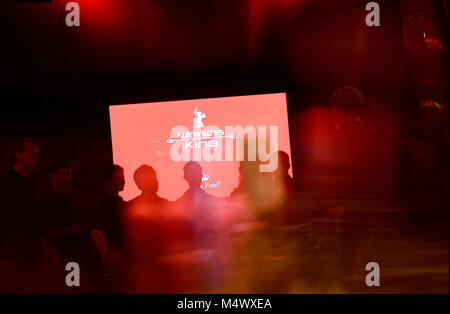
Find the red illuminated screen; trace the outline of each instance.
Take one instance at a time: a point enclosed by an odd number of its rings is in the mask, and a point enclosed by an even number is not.
[[[195,135],[197,131],[203,140],[195,142],[205,145],[212,145],[214,140],[229,140],[234,141],[235,151],[237,138],[223,138],[231,134],[226,131],[233,127],[239,126],[256,130],[260,127],[266,127],[266,137],[272,141],[269,130],[270,126],[277,126],[277,149],[285,152],[291,157],[286,100],[285,93],[257,95],[147,103],[109,106],[113,154],[114,163],[121,165],[124,169],[126,182],[124,190],[121,195],[125,200],[129,200],[139,195],[140,191],[133,180],[134,171],[141,165],[146,164],[152,166],[156,171],[159,184],[158,195],[172,201],[180,197],[187,190],[188,185],[183,176],[183,168],[187,160],[174,161],[171,154],[174,149],[173,145],[183,145],[182,149],[188,150],[194,148],[195,144],[186,137]],[[207,161],[202,158],[198,161],[203,170],[202,189],[211,194],[220,197],[227,197],[239,183],[239,166],[240,162],[237,157],[230,161],[224,157],[221,161],[216,159]],[[271,153],[269,143],[266,152]],[[204,132],[211,128],[216,131]],[[180,129],[172,129],[179,125]],[[209,148],[211,152],[216,148]]]

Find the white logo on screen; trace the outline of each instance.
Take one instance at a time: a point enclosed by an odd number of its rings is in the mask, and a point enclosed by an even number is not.
[[[199,112],[197,107],[195,107],[194,112],[193,125],[193,129],[203,128],[204,126],[203,122],[202,121],[205,117],[206,119],[206,114],[200,111]]]
[[[232,126],[225,126],[225,130],[212,125],[205,128],[202,120],[208,117],[203,111],[200,111],[196,105],[193,111],[193,127],[191,131],[189,127],[181,125],[173,126],[170,132],[170,137],[165,141],[171,145],[170,152],[170,156],[173,161],[187,161],[192,160],[199,161],[203,159],[209,161],[223,161],[222,151],[225,153],[225,161],[242,161],[244,156],[237,148],[235,156],[233,142],[246,144],[245,136],[257,138],[257,140],[248,141],[249,161],[256,161],[256,151],[258,154],[258,158],[262,161],[270,160],[269,164],[260,164],[259,168],[261,172],[271,172],[275,170],[278,162],[278,158],[270,158],[278,149],[278,126],[269,126],[270,136],[270,153],[266,152],[267,126],[255,126],[249,125],[244,127],[240,125]],[[221,181],[214,184],[202,180],[207,188],[220,187]],[[213,148],[213,151],[208,149]]]
[[[220,188],[222,181],[218,181],[215,183],[208,182],[210,178],[207,174],[203,172],[201,188],[206,189],[213,189]]]
[[[167,139],[167,143],[171,144],[177,142],[184,142],[185,148],[198,149],[202,148],[204,146],[211,148],[218,147],[219,145],[219,139],[224,138],[234,138],[234,134],[226,135],[225,134],[224,130],[220,129],[216,130],[201,130],[205,127],[202,121],[207,115],[203,112],[198,110],[198,107],[196,106],[193,112],[194,113],[193,124],[193,131],[183,131],[177,132],[177,137]]]

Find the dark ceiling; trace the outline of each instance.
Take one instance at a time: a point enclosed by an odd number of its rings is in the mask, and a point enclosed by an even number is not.
[[[400,97],[407,85],[402,39],[400,9],[397,1],[380,1],[382,26],[369,28],[364,23],[366,1],[356,0],[339,1],[283,0],[174,0],[80,0],[81,27],[66,27],[65,22],[65,5],[68,1],[54,0],[50,3],[23,3],[4,0],[0,2],[0,32],[3,42],[0,55],[0,65],[3,77],[1,86],[3,107],[23,115],[22,105],[33,103],[27,112],[32,116],[62,112],[69,112],[113,104],[168,99],[198,98],[278,91],[286,91],[293,97],[299,96],[290,103],[290,110],[316,102],[324,102],[335,87],[353,84],[374,97]]]

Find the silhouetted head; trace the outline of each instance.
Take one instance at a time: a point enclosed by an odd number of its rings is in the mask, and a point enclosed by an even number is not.
[[[245,161],[245,160],[240,162],[239,171],[242,182],[248,178],[257,176],[259,172],[259,166],[260,162],[258,161]]]
[[[276,170],[275,171],[275,172],[282,173],[287,173],[291,167],[289,155],[286,152],[282,151],[278,151],[273,154],[277,154],[278,161],[278,165]]]
[[[339,130],[345,125],[350,122],[361,121],[362,116],[367,109],[366,101],[363,95],[359,90],[354,87],[350,86],[346,86],[335,90],[332,94],[330,98],[330,103],[334,117],[337,131]]]
[[[118,165],[113,164],[105,166],[101,169],[100,180],[101,186],[107,193],[113,195],[118,195],[119,191],[123,191],[125,182],[123,168]]]
[[[39,156],[37,145],[35,141],[29,138],[21,138],[13,143],[10,150],[10,159],[11,167],[13,167],[24,175],[28,175],[30,171],[37,167]]]
[[[365,101],[364,97],[360,91],[356,88],[352,86],[346,86],[337,89],[333,91],[332,95],[330,97],[330,104],[333,109],[350,110],[359,110],[364,109],[365,105]]]
[[[143,192],[149,194],[155,194],[158,190],[158,182],[156,172],[151,166],[147,165],[142,165],[138,168],[137,168],[135,172],[133,177],[136,184],[139,189]]]
[[[202,169],[199,163],[194,161],[190,161],[188,162],[187,162],[183,169],[184,171],[184,178],[188,183],[190,188],[198,188],[200,187],[203,173]]]
[[[49,170],[51,179],[52,189],[61,193],[66,193],[70,189],[72,178],[72,173],[73,163],[66,159],[60,158],[56,158],[50,165]]]

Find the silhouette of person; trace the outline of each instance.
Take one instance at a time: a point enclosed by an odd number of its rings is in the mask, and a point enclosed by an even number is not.
[[[246,160],[241,161],[239,169],[240,177],[239,185],[234,189],[230,195],[230,198],[239,200],[244,203],[241,205],[246,208],[250,218],[254,214],[258,215],[271,209],[273,201],[273,177],[271,172],[261,172],[260,167],[261,161],[251,161]],[[247,210],[250,209],[252,213]]]
[[[39,155],[36,142],[29,138],[23,138],[14,142],[10,151],[10,169],[0,180],[0,202],[1,206],[0,215],[0,258],[4,261],[9,261],[9,267],[2,265],[0,271],[3,275],[0,279],[1,284],[6,291],[15,292],[26,292],[34,289],[33,282],[40,266],[42,255],[42,248],[39,239],[38,213],[36,211],[35,191],[29,179],[30,174],[38,166]]]
[[[291,167],[289,156],[285,151],[279,151],[273,154],[276,154],[278,159],[278,164],[276,169],[273,173],[273,195],[275,210],[275,218],[278,223],[286,223],[290,221],[289,215],[289,211],[294,203],[295,190],[293,178],[289,175],[289,170]]]
[[[161,254],[164,247],[164,242],[166,237],[162,234],[164,231],[163,224],[166,217],[169,201],[157,195],[159,186],[156,172],[150,165],[142,165],[135,170],[133,177],[136,185],[143,192],[128,203],[128,210],[127,221],[130,225],[130,239],[134,249],[134,258],[142,260],[142,264],[147,263],[155,256]],[[139,261],[134,261],[139,264]]]
[[[219,199],[207,193],[201,188],[203,173],[202,168],[198,162],[192,161],[188,161],[183,168],[184,174],[184,178],[187,182],[189,186],[188,190],[178,199],[175,201],[175,207],[182,211],[181,215],[192,221],[194,229],[195,239],[194,241],[198,244],[205,244],[208,240],[208,236],[212,234],[215,227],[215,217]]]
[[[44,196],[39,202],[39,210],[43,218],[41,224],[44,235],[49,242],[55,249],[60,257],[66,260],[71,261],[75,259],[79,260],[80,244],[80,237],[83,230],[81,216],[74,208],[70,191],[73,163],[64,159],[55,159],[50,166],[51,191]]]
[[[334,142],[332,146],[333,152],[333,161],[336,165],[336,175],[356,175],[358,176],[366,174],[372,175],[377,174],[381,163],[377,157],[383,157],[383,150],[389,148],[380,142],[381,135],[377,133],[373,124],[374,113],[369,106],[366,98],[356,87],[347,86],[335,90],[330,97],[330,102],[335,122],[335,132],[333,135]],[[357,185],[347,187],[356,190],[361,187]],[[377,150],[381,150],[381,154]]]
[[[172,287],[171,280],[172,275],[171,268],[160,262],[161,257],[167,255],[171,245],[171,239],[169,215],[170,209],[169,201],[157,195],[158,188],[159,188],[156,171],[150,166],[144,164],[136,169],[133,176],[135,182],[137,186],[142,192],[139,196],[128,202],[128,206],[126,218],[127,230],[127,235],[132,261],[133,271],[129,277],[129,288],[137,292],[165,292]]]
[[[278,164],[277,168],[274,172],[274,179],[276,187],[283,189],[286,193],[286,197],[291,197],[294,192],[294,183],[293,178],[289,175],[289,170],[291,167],[289,155],[283,151],[279,151],[274,154],[278,154]]]
[[[100,182],[102,190],[102,194],[100,202],[96,209],[94,222],[91,229],[101,230],[105,238],[107,247],[110,246],[123,245],[124,243],[123,233],[121,220],[126,204],[121,196],[119,196],[119,192],[123,190],[125,183],[123,168],[118,165],[108,165],[101,169]]]
[[[191,227],[192,251],[195,255],[201,257],[202,262],[206,260],[212,263],[217,263],[220,259],[218,249],[218,240],[220,236],[218,223],[222,206],[222,200],[205,192],[202,188],[202,183],[203,171],[201,166],[198,162],[192,161],[188,161],[183,168],[184,174],[184,178],[187,182],[189,186],[187,190],[175,203],[176,208],[181,210],[186,220],[190,222]],[[182,285],[192,286],[199,283],[206,284],[210,290],[214,290],[219,281],[220,271],[218,268],[212,268],[205,271],[192,273],[192,277]]]
[[[189,186],[188,190],[176,201],[184,200],[190,202],[200,202],[198,203],[207,202],[211,202],[216,200],[216,197],[213,196],[204,191],[201,187],[203,174],[203,171],[199,163],[194,161],[190,161],[185,164],[183,169],[184,173],[184,178],[187,182]]]
[[[261,172],[260,165],[263,163],[255,156],[252,157],[249,148],[252,147],[258,147],[255,139],[245,139],[243,158],[240,163],[239,172],[239,185],[234,189],[230,195],[231,199],[237,199],[243,201],[243,207],[250,208],[257,213],[264,209],[271,203],[272,181],[272,175],[269,173]]]
[[[240,162],[239,171],[239,185],[231,192],[230,196],[232,197],[248,193],[251,184],[251,180],[257,176],[258,172],[258,171],[256,167],[258,166],[257,162],[255,162],[245,161],[245,160]]]
[[[112,288],[121,291],[124,289],[125,279],[125,270],[128,265],[126,249],[126,242],[123,227],[124,212],[126,208],[126,203],[118,193],[123,190],[125,183],[123,168],[118,165],[112,164],[106,166],[101,169],[100,178],[100,182],[102,190],[102,194],[100,202],[95,211],[95,218],[91,228],[91,236],[100,248],[102,256],[104,259],[110,276]],[[101,241],[100,230],[103,235],[105,241]],[[104,245],[98,244],[104,242]]]
[[[129,202],[129,207],[135,210],[144,211],[146,212],[143,214],[152,215],[157,215],[164,214],[159,211],[169,204],[169,201],[157,195],[157,193],[159,186],[156,172],[151,166],[147,165],[141,165],[135,172],[133,177],[135,182],[137,186],[142,192],[141,194]]]
[[[38,208],[40,213],[43,218],[41,222],[42,232],[47,240],[52,246],[65,266],[69,262],[77,262],[84,271],[81,274],[83,282],[88,282],[90,287],[94,289],[94,283],[90,280],[98,276],[98,271],[101,267],[101,257],[95,249],[95,246],[90,237],[88,230],[87,225],[83,223],[83,218],[80,212],[75,208],[70,191],[72,179],[73,162],[62,158],[56,158],[50,165],[49,169],[51,181],[51,191],[44,196],[39,202]],[[61,279],[61,281],[60,288],[66,289]],[[64,267],[59,272],[65,272]],[[58,271],[54,269],[54,274]]]

